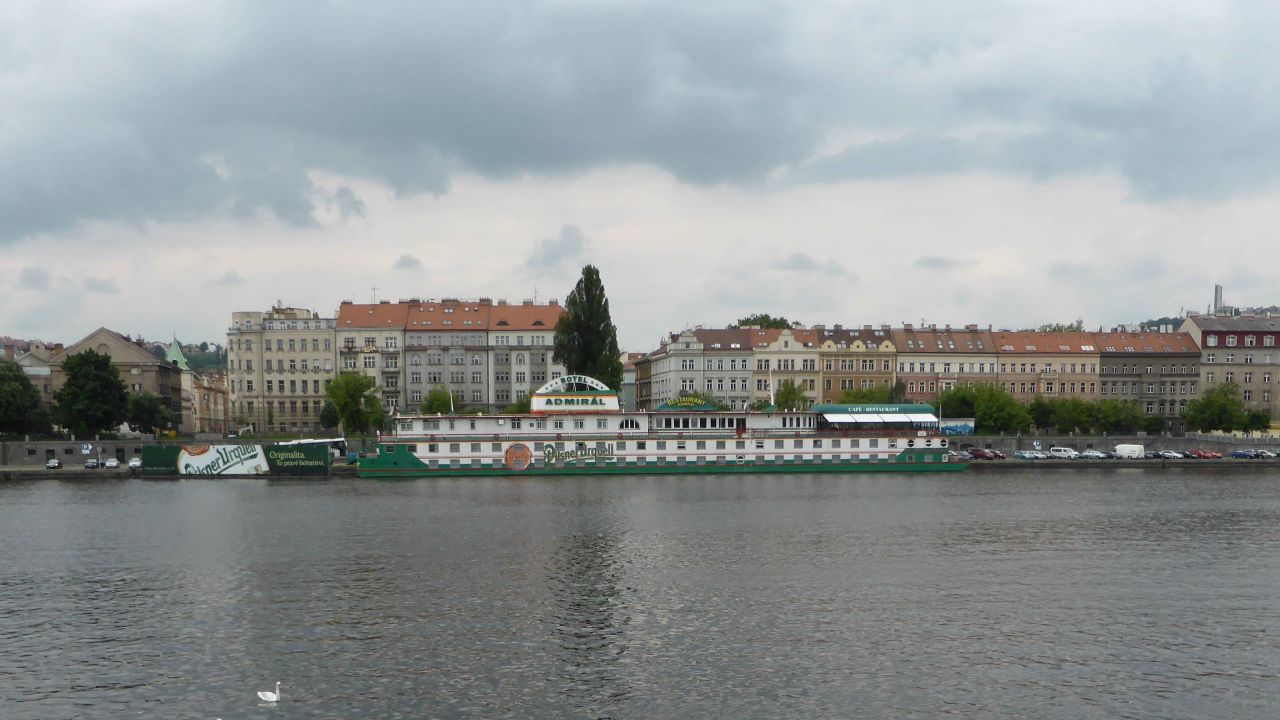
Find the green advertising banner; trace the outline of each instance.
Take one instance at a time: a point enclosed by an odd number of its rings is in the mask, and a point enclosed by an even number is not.
[[[330,468],[330,457],[327,445],[194,444],[150,446],[142,447],[143,468],[146,473],[188,475],[328,475]]]

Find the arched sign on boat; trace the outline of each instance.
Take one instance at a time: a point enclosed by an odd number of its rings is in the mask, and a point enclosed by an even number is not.
[[[621,411],[617,393],[601,382],[588,376],[570,374],[548,381],[530,396],[532,414],[553,413],[575,413],[616,412]]]

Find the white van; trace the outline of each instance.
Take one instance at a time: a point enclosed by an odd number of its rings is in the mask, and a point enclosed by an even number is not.
[[[1143,445],[1139,444],[1120,444],[1115,446],[1115,454],[1117,458],[1124,459],[1143,459],[1145,455],[1145,449]]]
[[[1074,449],[1066,447],[1051,447],[1049,451],[1050,457],[1056,459],[1078,459],[1079,453]]]

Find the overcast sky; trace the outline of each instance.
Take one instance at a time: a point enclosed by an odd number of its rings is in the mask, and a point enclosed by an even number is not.
[[[600,267],[624,349],[652,350],[663,333],[765,312],[812,324],[978,323],[1013,328],[1082,317],[1089,329],[1206,307],[1218,281],[1232,305],[1275,304],[1276,228],[1280,205],[1279,4],[1263,2],[917,2],[913,3],[593,2],[343,3],[279,2],[39,2],[0,3],[0,334],[72,343],[100,325],[148,338],[223,341],[233,310],[265,310],[277,301],[332,314],[340,301],[421,297],[565,298],[586,262]]]

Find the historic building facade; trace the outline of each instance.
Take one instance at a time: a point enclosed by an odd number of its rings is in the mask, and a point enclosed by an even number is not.
[[[1280,352],[1280,318],[1267,316],[1231,316],[1191,315],[1184,320],[1178,330],[1189,333],[1199,347],[1201,392],[1207,391],[1215,385],[1230,383],[1238,385],[1247,410],[1266,412],[1273,422],[1280,419],[1280,404],[1276,398]]]
[[[1094,345],[1100,351],[1099,384],[1099,398],[1136,402],[1144,414],[1165,417],[1167,431],[1179,432],[1184,429],[1180,414],[1189,402],[1197,397],[1200,383],[1200,351],[1190,333],[1180,332],[1167,333],[1151,332],[1130,333],[1124,332],[1094,333]]]
[[[1049,398],[1076,398],[1087,401],[1096,399],[1098,392],[1100,354],[1093,333],[1079,332],[994,332],[999,362],[998,383],[1019,401],[1026,402],[1038,396]]]
[[[234,312],[227,339],[230,430],[249,430],[261,433],[319,433],[322,429],[319,419],[327,385],[336,375],[335,318],[324,318],[309,309],[277,306],[265,312],[254,311]]]
[[[78,342],[67,347],[49,359],[51,397],[67,382],[63,364],[68,358],[86,350],[92,350],[110,357],[112,365],[117,369],[128,392],[135,394],[148,393],[158,396],[172,413],[174,427],[181,427],[184,422],[184,411],[182,399],[182,370],[178,366],[155,355],[130,338],[105,328],[99,328]]]
[[[815,327],[819,341],[820,403],[837,403],[843,393],[849,390],[869,390],[886,387],[891,389],[896,380],[895,366],[897,354],[890,328],[883,326],[877,329],[868,326],[855,330],[836,325],[833,329]]]
[[[990,330],[979,329],[977,325],[968,325],[962,328],[928,326],[920,328],[907,324],[890,332],[897,355],[897,379],[905,385],[905,401],[935,403],[942,392],[956,387],[997,382],[997,350]]]

